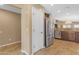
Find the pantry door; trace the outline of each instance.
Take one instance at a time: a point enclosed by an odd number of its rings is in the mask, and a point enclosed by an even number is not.
[[[32,53],[33,53],[43,48],[44,46],[44,12],[41,10],[37,9],[33,7],[32,10]]]

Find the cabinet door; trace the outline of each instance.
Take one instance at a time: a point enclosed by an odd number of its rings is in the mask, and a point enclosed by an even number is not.
[[[69,37],[68,32],[64,31],[61,31],[61,39],[64,40],[69,40]]]
[[[75,41],[75,32],[69,32],[69,40],[74,41]]]
[[[75,32],[75,41],[78,42],[79,42],[79,32]]]

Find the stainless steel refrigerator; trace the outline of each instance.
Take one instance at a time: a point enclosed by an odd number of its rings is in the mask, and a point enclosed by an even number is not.
[[[45,47],[48,47],[54,43],[54,21],[49,14],[48,18],[46,15],[45,20]]]

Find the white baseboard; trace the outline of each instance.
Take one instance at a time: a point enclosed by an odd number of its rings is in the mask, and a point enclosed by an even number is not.
[[[40,50],[39,48],[39,50],[34,52],[32,50],[32,54],[30,55],[33,55]],[[45,47],[44,45],[41,49],[45,48]]]
[[[20,43],[22,41],[17,41],[15,42],[3,45],[0,46],[0,48],[11,45],[16,43]]]
[[[30,55],[30,54],[23,50],[20,51],[26,55]]]

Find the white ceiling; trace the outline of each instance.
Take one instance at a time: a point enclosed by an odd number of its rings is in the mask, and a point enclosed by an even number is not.
[[[66,20],[79,21],[79,4],[56,4],[52,6],[52,12],[51,10],[53,17],[54,15],[55,19],[62,20]]]
[[[45,12],[50,13],[51,13],[52,9],[51,5],[49,4],[40,4],[44,7],[45,11]]]
[[[45,9],[45,11],[53,15],[55,19],[62,20],[69,20],[76,21],[74,20],[79,21],[79,4],[55,4],[52,6],[49,4],[42,4],[42,5]],[[19,13],[21,12],[21,9],[17,8],[13,6],[7,5],[1,5],[0,8],[5,9],[9,11]],[[8,8],[9,9],[7,9],[7,8]]]
[[[21,13],[21,9],[23,5],[24,4],[3,4],[5,5],[0,5],[0,9],[9,10],[7,11],[18,13],[20,14]],[[50,4],[40,4],[44,7],[45,11],[45,12],[50,13],[51,9],[52,11]],[[17,7],[18,7],[18,8],[17,9]]]

